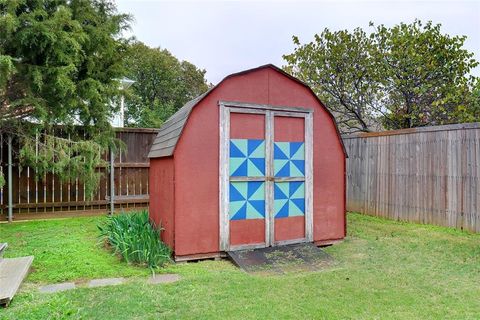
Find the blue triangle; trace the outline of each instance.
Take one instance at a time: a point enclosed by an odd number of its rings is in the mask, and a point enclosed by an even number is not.
[[[230,142],[230,157],[235,158],[246,158],[246,156],[231,140]]]
[[[291,160],[292,162],[298,169],[302,174],[305,174],[305,161],[303,160]]]
[[[304,182],[297,181],[293,181],[295,182],[290,182],[289,187],[289,199],[292,196],[303,183]]]
[[[251,197],[258,189],[262,184],[264,182],[257,181],[253,181],[255,182],[248,182],[247,187],[247,199]]]
[[[281,218],[288,217],[289,212],[288,207],[289,202],[287,200],[286,203],[284,205],[278,212],[275,216],[275,218]]]
[[[264,176],[265,173],[265,158],[249,158],[249,159],[259,170]]]
[[[263,141],[264,140],[248,140],[247,145],[248,151],[248,155],[251,155]]]
[[[275,200],[284,199],[288,199],[288,196],[284,194],[282,190],[275,184],[274,191],[274,198]]]
[[[290,175],[290,161],[286,163],[283,168],[282,168],[277,172],[275,176],[278,177],[289,177]]]
[[[229,193],[229,200],[230,202],[235,201],[244,201],[246,200],[242,194],[232,185],[234,184],[230,184]]]
[[[264,217],[265,217],[265,201],[263,200],[250,200],[252,201],[248,201],[258,212],[259,213]]]
[[[274,159],[287,159],[288,161],[289,157],[276,145],[274,145]]]
[[[290,158],[293,157],[298,150],[303,144],[303,142],[290,142]]]
[[[290,201],[294,204],[300,209],[302,213],[305,213],[305,199],[301,198],[303,199],[291,199]]]
[[[245,203],[235,214],[230,220],[242,220],[246,219],[246,201]]]
[[[247,176],[247,160],[245,160],[237,169],[231,176]]]

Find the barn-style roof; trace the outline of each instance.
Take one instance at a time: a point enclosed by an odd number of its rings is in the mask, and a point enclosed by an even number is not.
[[[226,80],[232,77],[248,73],[262,69],[269,68],[281,73],[289,78],[306,87],[317,99],[322,106],[323,104],[314,93],[309,86],[272,64],[268,64],[259,67],[232,74],[226,77],[215,86],[203,94],[188,102],[167,120],[161,126],[157,136],[154,141],[148,155],[149,158],[155,158],[172,156],[176,146],[193,108],[202,100],[222,83]],[[333,115],[325,108],[333,121],[345,155],[347,156],[346,150],[344,146]]]
[[[213,89],[210,90],[188,102],[167,120],[162,125],[153,143],[148,156],[149,158],[164,157],[173,155],[174,150],[183,129],[187,121],[189,115],[194,106]]]

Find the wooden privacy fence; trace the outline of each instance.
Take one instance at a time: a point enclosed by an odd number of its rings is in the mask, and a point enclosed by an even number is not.
[[[375,133],[366,133],[343,136],[344,142],[349,157],[347,161],[347,210],[394,219],[439,225],[480,232],[480,123],[462,124],[408,129]]]
[[[77,179],[62,182],[59,177],[53,174],[48,174],[40,179],[36,179],[33,169],[28,167],[21,168],[16,158],[18,148],[13,143],[12,180],[12,211],[14,218],[38,217],[51,215],[79,213],[84,214],[98,211],[105,212],[110,209],[110,197],[113,183],[113,205],[117,208],[144,208],[148,206],[149,200],[149,187],[148,183],[149,167],[149,160],[147,156],[151,145],[158,131],[157,129],[117,128],[116,136],[125,143],[126,149],[117,155],[114,160],[113,181],[108,168],[97,168],[103,173],[98,190],[91,201],[86,199],[84,185]],[[0,137],[0,167],[7,182],[8,180],[8,148],[7,137]],[[4,187],[0,189],[0,209],[2,213],[0,220],[7,220],[8,202],[8,182]],[[104,159],[111,164],[110,154],[105,154]]]

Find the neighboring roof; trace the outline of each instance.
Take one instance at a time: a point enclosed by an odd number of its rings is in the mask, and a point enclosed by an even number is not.
[[[189,116],[193,108],[202,100],[225,81],[230,78],[266,68],[272,69],[284,75],[290,79],[306,87],[322,106],[324,105],[308,85],[272,64],[267,64],[251,69],[228,75],[215,86],[203,94],[188,102],[173,115],[161,126],[157,136],[154,141],[147,158],[154,158],[172,156],[179,139],[186,124]],[[335,119],[328,109],[325,106],[325,109],[331,118],[333,122],[345,156],[348,157],[347,153],[336,124]]]

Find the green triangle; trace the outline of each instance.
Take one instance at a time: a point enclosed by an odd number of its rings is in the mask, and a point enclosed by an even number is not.
[[[305,215],[303,213],[293,202],[289,201],[289,205],[288,203],[289,209],[289,217],[292,216],[301,216]]]
[[[276,186],[288,197],[289,193],[289,182],[275,182]]]
[[[244,158],[230,158],[229,167],[230,176],[241,166],[246,159]]]
[[[275,142],[275,145],[288,157],[289,157],[290,151],[290,147],[289,142]]]
[[[252,158],[264,158],[265,156],[265,143],[264,141],[247,157]]]
[[[229,203],[229,215],[231,219],[245,203],[247,201],[234,201]]]
[[[248,219],[263,219],[263,216],[259,213],[258,212],[252,205],[247,202],[247,206],[246,217]]]
[[[291,160],[304,160],[305,158],[305,151],[304,144],[303,142],[301,146],[297,151],[291,158]]]
[[[265,185],[263,182],[260,187],[249,197],[249,200],[264,200],[265,198]]]
[[[290,169],[290,176],[293,177],[302,177],[305,175],[291,162],[289,163]]]
[[[280,159],[278,160],[274,160],[274,174],[276,175],[284,166],[288,161],[289,160]]]
[[[231,183],[246,200],[247,198],[247,182],[239,181],[241,182],[231,182]]]
[[[274,200],[274,215],[276,215],[285,204],[288,200],[289,199],[280,199],[278,200]]]
[[[293,194],[290,198],[293,199],[301,199],[305,197],[305,186],[303,182],[302,184]]]
[[[248,176],[251,177],[260,177],[265,175],[249,160],[247,160],[247,168]]]
[[[245,155],[249,154],[248,153],[248,140],[246,139],[231,139],[230,141]]]

